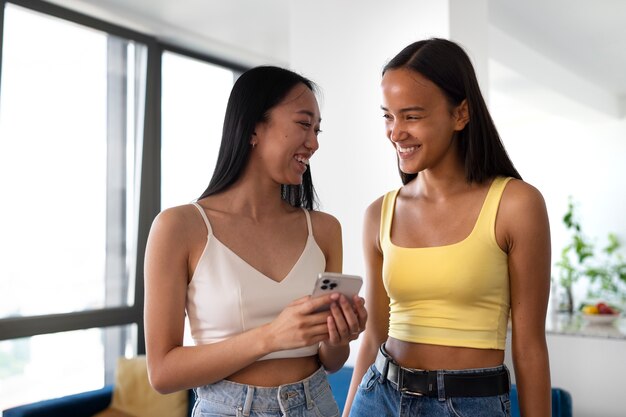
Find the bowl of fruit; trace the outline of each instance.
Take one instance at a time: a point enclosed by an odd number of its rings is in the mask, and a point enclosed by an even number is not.
[[[616,307],[603,302],[598,302],[596,303],[586,303],[582,305],[581,310],[584,320],[591,324],[610,324],[621,315],[621,311]]]

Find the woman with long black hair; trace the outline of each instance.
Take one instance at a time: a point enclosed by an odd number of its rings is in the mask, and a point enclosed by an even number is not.
[[[349,343],[365,329],[366,314],[363,300],[356,295],[352,301],[339,294],[310,298],[318,274],[325,271],[340,272],[342,265],[341,225],[331,215],[315,210],[315,197],[309,161],[318,148],[321,117],[312,82],[289,70],[267,66],[251,69],[240,76],[233,87],[226,111],[222,141],[214,174],[206,190],[195,203],[163,210],[154,221],[147,246],[145,276],[146,283],[145,318],[147,356],[150,379],[154,388],[163,393],[196,387],[197,398],[193,415],[336,416],[338,410],[324,373],[340,369],[349,355]],[[185,313],[188,317],[195,346],[182,346]],[[327,303],[331,310],[315,312]]]
[[[482,96],[471,61],[460,45],[445,39],[428,39],[406,46],[384,68],[382,78],[382,112],[388,140],[396,153],[402,186],[375,200],[366,210],[363,240],[366,265],[366,303],[369,317],[354,372],[345,415],[352,406],[350,416],[451,416],[492,417],[509,415],[509,372],[503,362],[508,325],[511,318],[513,355],[522,416],[550,417],[550,377],[545,334],[545,320],[550,283],[550,234],[545,202],[537,189],[522,180],[506,152]]]

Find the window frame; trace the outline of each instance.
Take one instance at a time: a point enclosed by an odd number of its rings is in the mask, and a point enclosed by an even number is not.
[[[4,40],[4,12],[6,4],[13,4],[40,13],[144,44],[147,49],[147,77],[146,82],[142,161],[140,182],[136,256],[134,282],[134,301],[132,306],[113,307],[77,312],[17,317],[0,318],[0,341],[29,337],[45,334],[95,328],[136,324],[137,328],[137,354],[145,354],[145,345],[143,320],[144,298],[144,258],[147,240],[152,222],[161,209],[160,205],[161,195],[161,107],[162,57],[164,50],[227,68],[233,71],[236,77],[250,67],[194,51],[162,41],[157,38],[68,9],[64,7],[37,0],[0,0],[0,40]],[[3,42],[0,41],[0,86],[2,78],[2,60]]]

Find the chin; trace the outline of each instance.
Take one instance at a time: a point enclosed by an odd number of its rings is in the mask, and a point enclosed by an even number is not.
[[[297,178],[288,178],[284,180],[286,181],[281,182],[281,184],[286,185],[301,185],[303,182],[303,178],[301,177]]]
[[[404,174],[409,174],[407,175],[414,174],[418,174],[418,173],[423,170],[415,167],[399,166],[399,170]]]

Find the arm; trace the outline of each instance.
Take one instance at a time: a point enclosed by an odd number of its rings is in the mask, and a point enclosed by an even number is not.
[[[361,297],[355,296],[353,300],[348,300],[344,295],[331,304],[331,315],[327,317],[328,340],[323,341],[320,345],[319,355],[320,361],[328,372],[336,372],[342,367],[349,355],[350,351],[349,342],[356,339],[365,326],[367,318],[364,301]],[[315,218],[315,229],[319,232],[316,237],[326,257],[326,272],[342,272],[342,237],[340,224],[334,217],[324,213],[317,212]]]
[[[545,321],[550,285],[550,260],[551,254],[549,224],[544,200],[539,191],[524,182],[512,180],[506,187],[500,208],[501,223],[505,232],[508,250],[511,298],[512,340],[513,361],[518,389],[521,416],[551,416],[551,389],[548,353],[545,336]]]
[[[364,221],[363,244],[364,255],[366,266],[366,309],[368,313],[368,322],[362,339],[344,409],[343,416],[348,416],[359,384],[367,369],[373,364],[380,345],[387,339],[389,320],[389,301],[382,279],[382,268],[383,258],[379,240],[380,216],[382,201],[382,197],[367,208]]]
[[[204,232],[199,232],[197,215],[190,205],[163,211],[154,221],[149,237],[146,252],[145,275],[145,309],[144,313],[147,357],[150,381],[154,388],[162,394],[216,382],[246,367],[265,355],[278,350],[301,347],[320,342],[327,338],[326,313],[309,314],[324,303],[330,303],[330,295],[312,301],[307,297],[294,301],[272,322],[220,342],[198,346],[183,346],[183,340],[186,294],[189,275],[189,259],[191,243],[206,238]]]

